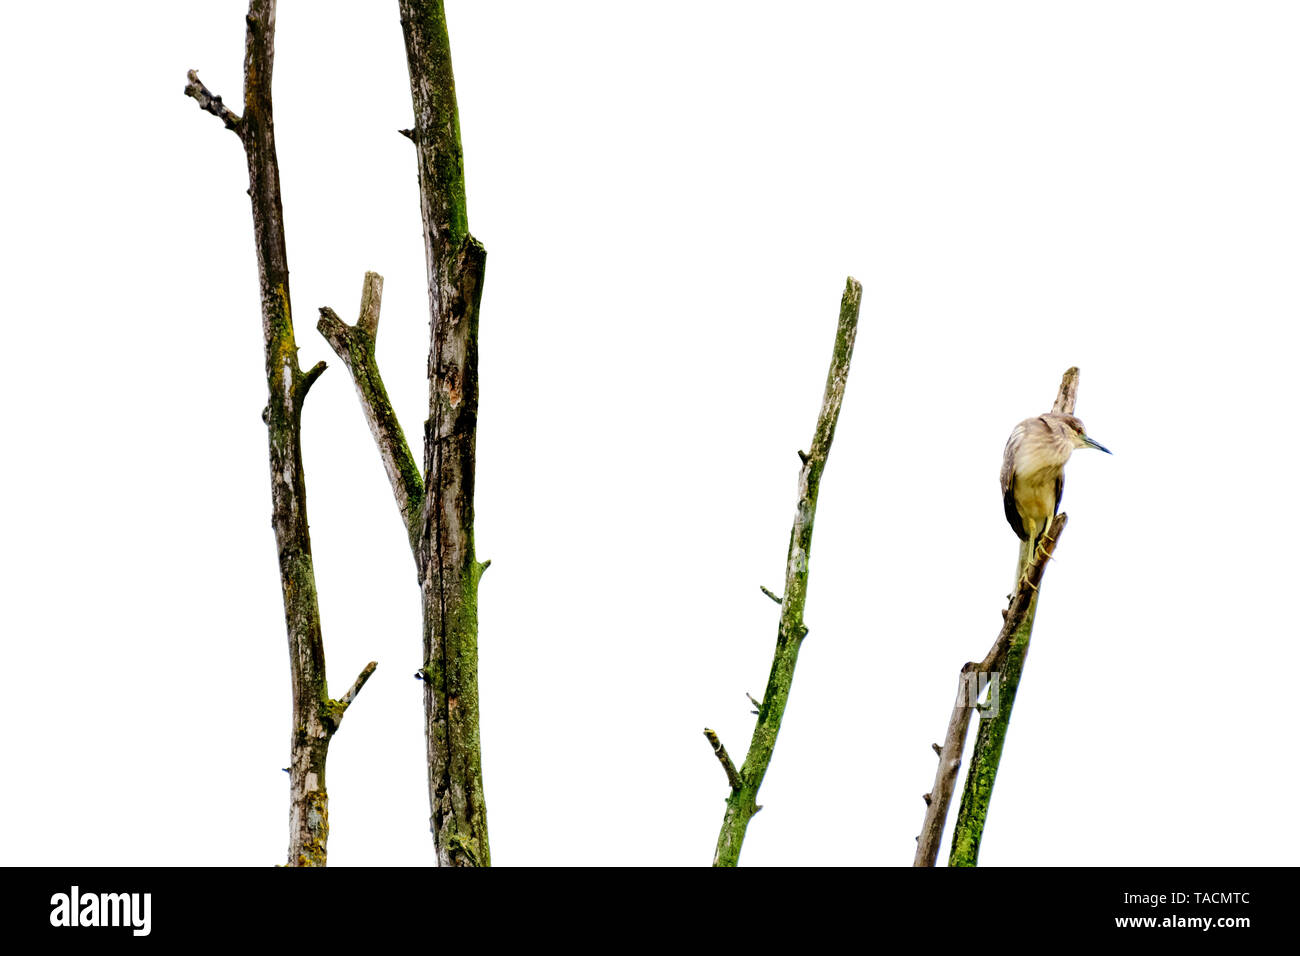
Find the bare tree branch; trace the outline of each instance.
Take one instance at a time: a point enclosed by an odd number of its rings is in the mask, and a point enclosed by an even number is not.
[[[742,782],[732,760],[714,730],[705,727],[704,734],[712,747],[715,755],[721,764],[727,777],[729,785],[734,792],[742,788]]]
[[[367,271],[363,284],[361,304],[356,325],[348,326],[329,307],[322,307],[317,327],[351,374],[366,421],[380,454],[414,555],[420,530],[419,516],[424,496],[423,480],[387,393],[377,362],[375,351],[381,304],[383,280],[377,273]]]
[[[373,674],[377,667],[377,662],[372,661],[367,664],[360,673],[352,685],[342,698],[339,699],[344,708],[351,705],[358,695],[363,687]]]
[[[328,364],[321,360],[303,375],[299,385],[299,401],[301,402],[305,397],[309,389],[326,369]]]
[[[227,129],[238,132],[241,118],[224,105],[221,96],[212,93],[200,80],[196,70],[190,70],[187,75],[189,81],[185,88],[185,93],[198,101],[199,106],[222,120]]]
[[[809,453],[799,452],[802,463],[798,485],[798,501],[789,543],[780,622],[771,671],[746,759],[739,773],[740,787],[733,785],[715,851],[714,866],[735,866],[738,861],[748,823],[759,808],[756,798],[771,759],[789,695],[799,650],[807,631],[802,619],[807,592],[808,566],[819,485],[832,442],[848,376],[860,311],[862,286],[850,276],[842,296],[836,338],[822,405]]]
[[[1079,383],[1079,367],[1071,367],[1064,374],[1052,409],[1053,413],[1072,415],[1075,408]]]
[[[997,681],[1014,637],[1022,626],[1034,602],[1045,568],[1055,549],[1057,541],[1067,522],[1067,516],[1063,513],[1056,516],[1044,535],[1043,546],[1035,555],[1019,584],[1004,615],[1004,625],[982,662],[969,662],[961,668],[956,697],[943,746],[932,745],[938,754],[938,765],[932,790],[926,795],[927,809],[913,865],[922,867],[933,866],[941,843],[947,814],[953,794],[972,711],[982,690],[980,680]]]

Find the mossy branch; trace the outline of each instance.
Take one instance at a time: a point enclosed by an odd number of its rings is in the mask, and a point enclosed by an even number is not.
[[[961,669],[953,708],[943,746],[932,745],[938,753],[938,763],[933,788],[925,796],[927,808],[913,866],[934,867],[956,781],[971,715],[985,686],[990,689],[990,705],[996,696],[998,712],[983,711],[982,717],[994,719],[1004,710],[1009,716],[1009,708],[1004,691],[1007,675],[1003,672],[1004,664],[1015,639],[1035,606],[1038,587],[1068,517],[1063,513],[1056,516],[1044,535],[1043,545],[1021,578],[1009,605],[1003,612],[1004,625],[982,662],[969,662]]]
[[[743,785],[738,772],[732,760],[714,730],[705,727],[704,733],[723,769],[732,790],[737,791],[741,789]]]
[[[355,325],[348,325],[330,308],[322,306],[317,327],[351,374],[366,421],[377,447],[388,478],[414,555],[420,530],[419,515],[424,496],[424,486],[419,467],[411,452],[378,367],[375,351],[382,297],[383,277],[374,272],[366,272],[364,280],[358,319]]]
[[[799,452],[802,465],[799,477],[796,514],[791,531],[777,640],[770,674],[745,762],[734,781],[728,773],[731,789],[715,852],[714,866],[736,866],[749,821],[758,810],[757,796],[769,765],[791,689],[797,657],[807,630],[803,621],[812,535],[819,485],[833,439],[847,381],[858,324],[863,287],[850,276],[843,292],[834,348],[823,399],[812,442],[807,453]]]
[[[327,368],[327,363],[320,361],[305,373],[302,376],[299,383],[298,396],[299,404],[303,401],[310,388]]]
[[[359,694],[361,690],[377,668],[377,662],[370,662],[365,666],[346,693],[339,700],[328,699],[324,702],[322,710],[329,734],[335,733],[339,728],[344,715]]]
[[[469,233],[458,108],[444,6],[441,0],[398,0],[415,118],[409,137],[415,145],[430,304],[429,415],[425,423],[424,492],[412,540],[421,583],[424,632],[424,689],[431,825],[439,865],[487,866],[490,860],[479,734],[477,589],[484,566],[475,560],[473,522],[478,394],[478,323],[486,256],[485,248]]]

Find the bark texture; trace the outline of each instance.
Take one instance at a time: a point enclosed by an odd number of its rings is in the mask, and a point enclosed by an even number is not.
[[[457,102],[444,6],[441,0],[400,0],[399,5],[406,50],[415,123],[411,135],[416,151],[430,306],[431,342],[428,360],[429,415],[425,425],[424,484],[416,558],[423,599],[426,736],[432,831],[439,865],[489,865],[490,857],[480,752],[477,659],[477,588],[485,565],[476,561],[473,532],[473,505],[478,397],[478,321],[486,252],[469,233]]]
[[[325,772],[329,744],[346,710],[377,665],[371,661],[344,696],[336,701],[328,696],[324,651],[307,520],[305,480],[301,452],[301,412],[308,390],[326,366],[322,362],[304,373],[299,367],[290,306],[289,276],[272,112],[271,84],[274,56],[275,0],[251,0],[247,17],[244,113],[238,117],[190,71],[186,92],[239,136],[247,158],[260,286],[268,398],[263,414],[268,430],[273,524],[279,560],[293,691],[290,774],[290,843],[287,862],[291,866],[323,866],[326,862],[328,807]]]
[[[812,535],[820,481],[829,453],[847,381],[860,313],[862,286],[850,276],[842,296],[835,344],[822,404],[809,453],[799,452],[802,463],[798,484],[798,500],[788,548],[786,574],[776,646],[769,677],[746,759],[738,772],[712,730],[704,731],[727,775],[730,791],[714,857],[714,866],[737,866],[749,820],[761,809],[756,799],[772,756],[790,691],[799,651],[807,630],[803,622]]]

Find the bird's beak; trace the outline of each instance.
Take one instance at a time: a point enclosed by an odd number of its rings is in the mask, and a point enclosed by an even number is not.
[[[1098,442],[1084,434],[1081,438],[1085,446],[1099,450],[1107,454],[1114,454]]]

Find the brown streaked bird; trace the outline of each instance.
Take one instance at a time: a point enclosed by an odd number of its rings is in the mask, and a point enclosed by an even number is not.
[[[1000,476],[1006,519],[1022,542],[1017,577],[1022,574],[1048,525],[1059,509],[1063,490],[1063,469],[1075,448],[1091,447],[1111,455],[1109,450],[1088,436],[1081,421],[1072,415],[1047,413],[1023,421],[1015,427],[1006,445]]]

